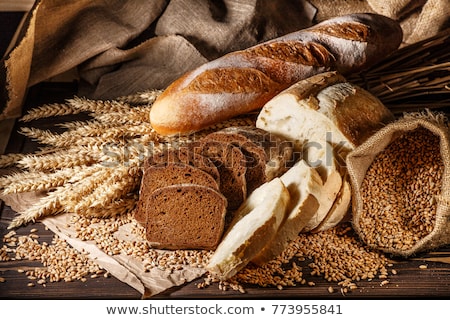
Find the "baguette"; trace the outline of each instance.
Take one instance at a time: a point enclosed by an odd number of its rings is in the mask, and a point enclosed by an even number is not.
[[[157,133],[164,135],[187,134],[197,131],[224,120],[259,109],[274,96],[298,81],[329,70],[336,70],[345,75],[368,67],[398,48],[402,39],[401,27],[394,21],[384,16],[373,14],[352,14],[327,20],[316,25],[246,49],[230,53],[207,63],[187,73],[169,85],[153,104],[150,113],[150,123]]]

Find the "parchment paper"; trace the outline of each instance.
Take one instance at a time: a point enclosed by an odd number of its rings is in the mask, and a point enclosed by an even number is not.
[[[142,294],[142,298],[148,298],[175,286],[179,286],[187,282],[190,282],[203,275],[206,271],[202,268],[191,266],[187,266],[180,270],[170,271],[157,268],[153,268],[146,272],[143,262],[137,259],[123,253],[111,256],[104,252],[93,241],[82,241],[76,237],[76,232],[73,225],[71,225],[71,214],[67,213],[51,217],[47,217],[39,221],[62,239],[66,240],[69,244],[80,252],[84,249],[89,255],[99,266],[108,271],[111,275],[132,287]],[[43,193],[28,192],[19,194],[1,195],[2,200],[15,211],[21,211],[35,203],[45,194]],[[146,241],[130,231],[132,227],[130,223],[122,226],[115,232],[114,236],[118,239],[130,241]],[[164,252],[162,249],[157,251]]]

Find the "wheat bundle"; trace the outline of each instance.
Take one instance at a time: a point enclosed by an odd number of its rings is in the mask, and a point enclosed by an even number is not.
[[[427,109],[444,109],[450,107],[450,28],[435,36],[399,49],[378,64],[359,74],[348,78],[348,80],[366,89],[381,100],[393,113],[398,115],[403,113],[423,110],[425,105]]]

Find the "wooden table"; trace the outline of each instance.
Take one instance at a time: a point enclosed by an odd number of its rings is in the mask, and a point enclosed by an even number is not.
[[[363,281],[358,283],[359,288],[349,293],[345,294],[337,290],[331,295],[327,290],[330,283],[318,277],[314,279],[316,286],[301,285],[281,290],[270,288],[246,287],[248,293],[244,294],[233,291],[220,291],[216,284],[202,290],[196,287],[197,280],[183,286],[174,288],[154,297],[154,299],[170,299],[180,298],[203,299],[207,298],[222,299],[251,299],[260,298],[283,299],[291,298],[298,299],[336,299],[369,298],[441,298],[450,297],[450,264],[419,260],[429,257],[429,253],[418,256],[416,260],[396,261],[395,268],[399,274],[389,276],[390,284],[380,286],[381,280]],[[0,262],[0,275],[5,281],[0,283],[0,298],[9,299],[141,299],[140,293],[126,284],[112,277],[89,279],[85,282],[80,281],[47,283],[46,287],[41,286],[27,287],[29,281],[24,273],[20,273],[16,270],[37,266],[39,262],[23,261],[16,261]],[[72,97],[75,89],[75,84],[44,83],[36,86],[30,90],[26,104],[26,109],[41,105],[48,102],[59,102],[66,98]],[[37,144],[17,133],[20,123],[13,128],[5,153],[14,152],[31,152],[37,149]],[[52,232],[45,229],[41,222],[16,229],[17,235],[28,235],[31,228],[37,228],[40,240],[50,242],[53,236]],[[15,214],[9,207],[0,202],[0,241],[8,231],[7,226]],[[52,123],[47,120],[41,120],[32,124],[44,129],[52,127]],[[450,245],[437,251],[438,255],[442,257],[450,257]],[[422,265],[427,265],[426,269],[418,267]]]

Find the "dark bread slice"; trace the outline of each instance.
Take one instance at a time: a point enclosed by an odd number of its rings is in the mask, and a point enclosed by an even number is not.
[[[146,209],[146,205],[148,201],[148,195],[159,188],[175,184],[185,183],[198,184],[210,187],[216,190],[219,190],[219,186],[216,180],[208,173],[188,164],[181,162],[172,162],[152,164],[146,161],[143,172],[143,176],[141,180],[140,195],[134,217],[137,221],[143,225],[145,225],[147,217]]]
[[[265,171],[266,181],[269,181],[276,177],[280,176],[288,170],[296,161],[294,151],[294,143],[278,135],[253,126],[241,126],[239,127],[231,127],[221,130],[227,133],[236,133],[245,137],[264,149],[265,159],[266,164]]]
[[[223,142],[206,139],[201,139],[201,140],[191,143],[190,147],[196,154],[200,154],[212,160],[219,172],[221,182],[219,188],[220,192],[227,198],[229,210],[235,210],[241,205],[246,198],[247,194],[247,184],[245,176],[247,169],[245,156],[239,148],[231,144]]]
[[[149,195],[146,210],[147,214],[146,233],[147,240],[152,247],[163,249],[197,249],[214,250],[220,242],[224,229],[225,217],[227,210],[227,201],[225,197],[214,189],[205,186],[192,184],[177,184],[157,189]]]
[[[246,159],[246,171],[245,176],[247,184],[247,196],[260,185],[267,181],[265,173],[266,160],[266,156],[264,148],[254,142],[249,138],[237,131],[225,130],[220,130],[207,135],[205,138],[206,139],[228,143],[240,148]]]
[[[293,143],[277,135],[252,126],[241,126],[239,127],[230,127],[212,133],[206,136],[205,139],[227,142],[237,146],[242,150],[247,160],[247,171],[246,176],[248,193],[250,193],[263,183],[271,180],[282,175],[290,167],[295,163]]]
[[[183,163],[188,164],[204,171],[211,175],[217,182],[220,186],[220,175],[218,170],[215,165],[210,159],[199,154],[193,152],[190,147],[186,146],[182,146],[175,149],[169,149],[155,154],[147,158],[145,164],[151,165],[152,164],[179,163]]]

